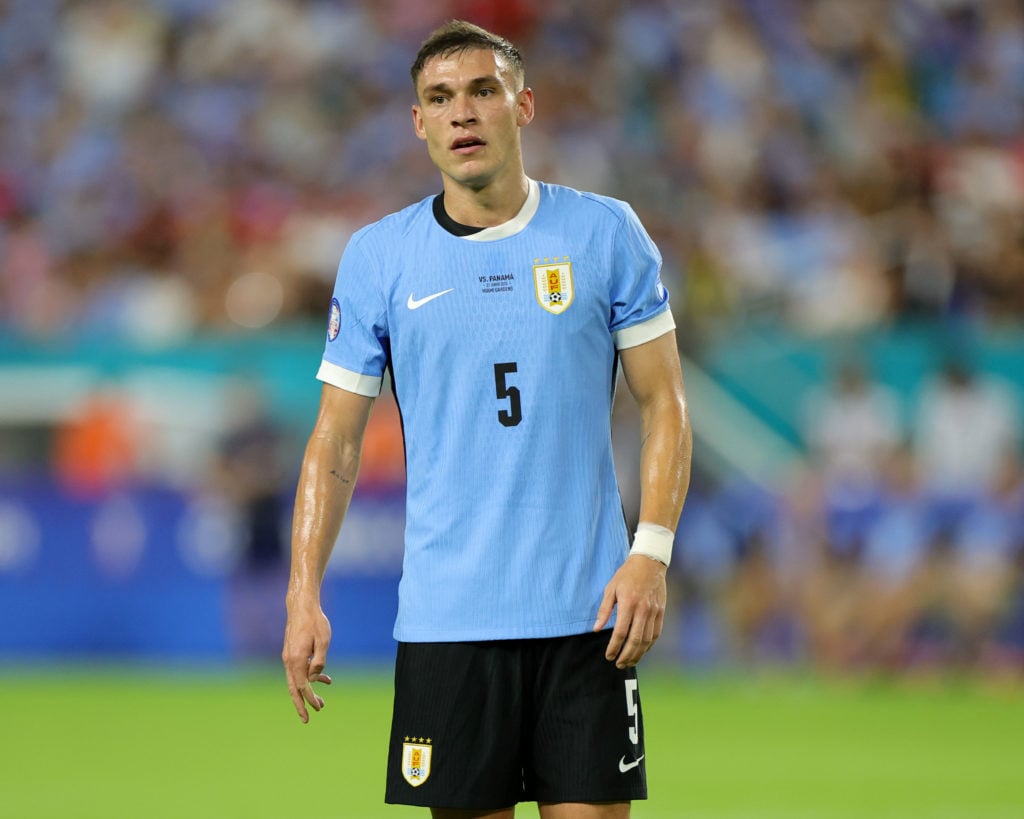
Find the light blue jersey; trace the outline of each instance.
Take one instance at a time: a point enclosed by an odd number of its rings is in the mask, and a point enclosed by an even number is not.
[[[339,266],[324,356],[318,379],[365,396],[377,396],[386,368],[390,365],[404,429],[408,480],[405,549],[395,638],[407,642],[483,640],[563,636],[591,630],[606,584],[627,556],[628,540],[613,466],[610,421],[618,349],[640,345],[674,329],[667,293],[659,281],[660,255],[629,206],[621,201],[533,181],[527,201],[515,219],[464,238],[448,232],[434,217],[431,197],[366,227],[352,237]]]

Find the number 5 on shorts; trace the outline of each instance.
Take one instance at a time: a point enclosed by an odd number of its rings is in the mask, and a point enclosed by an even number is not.
[[[637,690],[639,682],[635,679],[625,679],[625,694],[626,698],[627,714],[631,721],[628,730],[629,741],[634,745],[639,744],[638,715]]]

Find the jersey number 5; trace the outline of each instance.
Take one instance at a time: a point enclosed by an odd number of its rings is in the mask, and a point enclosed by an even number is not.
[[[513,386],[509,386],[506,381],[506,375],[517,372],[517,364],[514,362],[494,363],[494,372],[496,395],[499,400],[507,399],[509,403],[508,408],[499,410],[497,414],[499,422],[506,427],[512,427],[518,425],[522,420],[522,413],[519,388]]]

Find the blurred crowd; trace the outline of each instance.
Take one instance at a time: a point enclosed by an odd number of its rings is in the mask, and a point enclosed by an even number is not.
[[[1009,384],[975,369],[969,356],[950,352],[939,371],[928,378],[910,403],[873,377],[865,361],[852,357],[838,364],[833,381],[805,395],[805,462],[770,487],[734,477],[697,483],[687,503],[679,533],[680,563],[672,567],[680,601],[678,650],[693,663],[712,665],[733,662],[806,662],[824,670],[886,672],[951,670],[1019,673],[1024,670],[1024,473],[1021,399]]]
[[[699,361],[701,346],[740,322],[779,322],[804,335],[867,331],[907,319],[960,320],[996,329],[1024,321],[1024,2],[1003,0],[270,0],[0,0],[0,339],[102,338],[148,348],[177,344],[198,331],[241,332],[323,321],[337,263],[349,235],[367,222],[439,190],[439,178],[411,127],[409,64],[425,34],[448,17],[464,17],[506,35],[522,47],[539,114],[524,134],[529,175],[630,200],[661,249],[683,348]],[[1024,666],[1024,470],[1021,465],[1021,409],[1016,396],[965,361],[952,358],[909,408],[875,380],[862,361],[849,361],[806,402],[802,473],[772,488],[698,472],[680,529],[677,649],[688,661],[802,659],[841,669],[934,663]],[[257,415],[227,433],[215,458],[221,489],[249,513],[256,564],[274,563],[281,539],[260,540],[283,509],[263,466],[282,439]],[[54,440],[55,469],[84,483],[133,474],[139,458],[120,404],[98,400]],[[393,404],[381,401],[364,462],[368,483],[400,483],[402,454]],[[297,447],[272,471],[286,495]]]
[[[980,316],[995,323],[1024,314],[1024,11],[1019,0],[694,0],[437,0],[8,0],[0,5],[0,329],[31,337],[54,336],[68,327],[150,344],[172,343],[199,328],[261,328],[303,317],[321,319],[339,253],[355,227],[439,189],[437,176],[411,129],[409,63],[425,33],[446,17],[461,16],[494,28],[522,45],[539,116],[526,133],[529,174],[631,200],[662,248],[682,325],[696,339],[722,321],[767,315],[811,332],[870,326],[908,314]]]

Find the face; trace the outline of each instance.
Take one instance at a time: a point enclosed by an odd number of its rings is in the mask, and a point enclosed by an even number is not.
[[[533,95],[530,89],[517,90],[514,73],[490,49],[475,49],[445,57],[435,57],[426,63],[417,82],[418,104],[413,106],[413,119],[417,136],[426,142],[430,157],[446,179],[476,190],[486,187],[504,174],[522,174],[522,160],[519,129],[530,122],[533,116]]]

